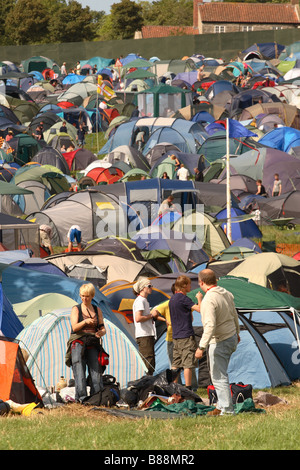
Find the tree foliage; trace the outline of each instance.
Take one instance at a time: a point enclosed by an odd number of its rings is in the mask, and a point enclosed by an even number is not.
[[[78,42],[86,40],[91,41],[97,37],[97,30],[106,15],[104,11],[97,12],[92,10],[88,7],[83,8],[81,4],[75,0],[39,0],[6,0],[0,2],[0,44],[7,45],[39,44],[53,42]]]
[[[6,17],[4,28],[6,38],[10,38],[8,43],[19,45],[41,43],[43,43],[47,37],[48,31],[49,14],[47,9],[40,0],[18,0],[12,7]]]
[[[113,4],[111,8],[111,23],[114,33],[114,39],[128,39],[134,36],[135,31],[140,30],[144,23],[142,15],[142,8],[138,4],[133,1],[129,0],[123,0],[117,4]]]
[[[142,2],[143,14],[145,24],[157,25],[180,26],[189,26],[193,24],[193,0],[157,0],[150,4],[147,2]]]

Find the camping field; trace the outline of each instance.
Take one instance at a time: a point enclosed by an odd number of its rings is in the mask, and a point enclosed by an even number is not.
[[[39,414],[29,416],[15,415],[1,416],[0,450],[105,450],[105,456],[109,455],[107,451],[133,451],[132,455],[137,451],[169,451],[168,455],[176,455],[176,451],[219,450],[300,450],[299,422],[300,418],[300,383],[296,382],[292,386],[265,390],[283,399],[286,403],[273,405],[265,408],[265,412],[246,412],[230,417],[226,416],[220,417],[195,416],[170,419],[153,419],[148,411],[149,418],[130,419],[113,416],[96,408],[73,404],[50,410],[45,409]],[[206,398],[206,390],[198,389],[199,396]],[[258,391],[254,391],[253,399]],[[199,458],[195,451],[195,459]]]

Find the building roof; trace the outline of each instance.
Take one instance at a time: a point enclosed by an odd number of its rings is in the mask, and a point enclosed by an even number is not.
[[[203,4],[202,2],[198,4],[198,10],[202,22],[217,23],[215,22],[226,23],[254,23],[269,24],[295,24],[299,23],[299,16],[297,6],[290,4],[279,4],[241,3],[207,3]]]
[[[161,26],[150,25],[142,27],[142,39],[154,38],[174,36],[199,34],[198,29],[191,26],[182,26],[184,27],[176,26]]]

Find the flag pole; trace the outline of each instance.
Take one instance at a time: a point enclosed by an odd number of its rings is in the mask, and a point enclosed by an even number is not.
[[[230,185],[230,167],[229,146],[229,120],[227,117],[226,134],[226,186],[227,208],[227,237],[230,243],[232,243],[231,226],[231,206]]]

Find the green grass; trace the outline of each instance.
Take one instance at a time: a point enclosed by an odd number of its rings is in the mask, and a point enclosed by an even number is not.
[[[288,403],[267,407],[265,413],[242,413],[235,416],[210,417],[204,416],[170,419],[155,419],[151,418],[136,419],[120,418],[80,405],[66,405],[61,408],[52,410],[43,410],[42,414],[28,416],[10,415],[1,418],[0,439],[0,450],[128,450],[172,451],[187,450],[193,451],[198,450],[300,450],[299,430],[300,410],[300,393],[299,382],[289,387],[278,388],[267,391],[284,399]],[[202,398],[207,398],[206,390],[200,388],[198,392]]]
[[[103,132],[98,132],[100,133],[96,133],[88,134],[86,136],[86,141],[85,148],[91,151],[97,155],[99,151],[107,141],[104,137],[105,133]]]

